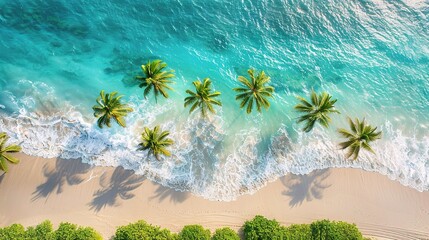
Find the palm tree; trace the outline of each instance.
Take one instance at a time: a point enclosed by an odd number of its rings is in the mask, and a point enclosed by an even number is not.
[[[8,154],[9,153],[18,152],[22,150],[20,146],[16,145],[12,145],[6,146],[6,143],[9,138],[6,133],[2,132],[4,133],[0,133],[0,170],[4,171],[6,174],[8,171],[8,167],[7,162],[9,162],[15,164],[19,163],[18,159]]]
[[[144,131],[142,134],[142,141],[139,145],[139,146],[138,150],[145,151],[145,150],[149,150],[148,155],[153,154],[156,158],[157,160],[161,160],[160,159],[159,155],[162,154],[166,156],[171,156],[171,153],[165,148],[168,146],[173,144],[174,143],[172,139],[166,138],[169,134],[169,132],[167,131],[160,131],[160,127],[156,126],[153,130],[151,130],[145,126]]]
[[[144,94],[145,99],[152,89],[154,89],[155,97],[156,101],[158,96],[160,92],[165,98],[168,98],[168,93],[167,95],[166,89],[171,90],[173,89],[167,85],[170,83],[172,83],[171,78],[175,77],[173,70],[165,71],[164,69],[168,65],[160,60],[154,60],[153,62],[149,61],[144,65],[140,66],[145,76],[136,76],[136,79],[140,80],[141,82],[139,86],[141,88],[145,87]]]
[[[316,122],[318,122],[322,125],[327,128],[331,119],[328,114],[333,113],[341,113],[335,109],[334,105],[337,100],[331,100],[332,96],[325,92],[319,95],[318,96],[313,90],[310,96],[311,103],[307,101],[307,100],[303,98],[298,96],[297,99],[301,102],[294,107],[296,110],[305,114],[300,117],[297,122],[299,123],[306,122],[303,131],[308,132],[312,130]]]
[[[268,77],[262,70],[255,78],[253,69],[249,69],[248,73],[250,76],[250,80],[245,77],[241,76],[238,77],[238,81],[244,86],[232,89],[238,93],[235,100],[241,100],[240,109],[247,105],[247,114],[251,113],[253,105],[254,100],[256,104],[256,109],[261,113],[261,107],[268,109],[270,106],[270,104],[266,97],[272,97],[272,93],[274,92],[274,87],[265,85],[270,81],[270,77]]]
[[[198,106],[201,110],[201,115],[206,118],[207,114],[207,108],[210,112],[215,113],[213,105],[223,106],[220,101],[213,99],[221,94],[221,93],[217,91],[213,93],[211,87],[210,89],[211,81],[209,78],[205,78],[202,83],[198,80],[193,82],[194,87],[195,85],[196,92],[189,90],[185,91],[191,96],[185,98],[184,108],[191,104],[193,104],[190,109],[189,113],[193,112]]]
[[[126,104],[122,104],[120,100],[123,96],[116,96],[118,92],[114,92],[105,94],[104,90],[102,90],[99,97],[96,99],[97,105],[93,106],[94,116],[99,118],[97,122],[99,128],[103,128],[103,125],[111,126],[110,122],[112,117],[120,126],[125,127],[126,125],[124,118],[128,113],[134,111]]]
[[[347,155],[346,154],[347,158],[352,157],[355,161],[358,156],[361,149],[362,148],[370,152],[375,154],[375,153],[369,144],[374,141],[381,138],[381,131],[376,132],[377,128],[365,123],[365,118],[361,122],[357,117],[355,123],[352,119],[348,118],[349,125],[351,130],[351,132],[347,130],[342,128],[338,130],[343,137],[348,138],[348,141],[343,142],[339,144],[342,150],[343,149],[349,148]]]

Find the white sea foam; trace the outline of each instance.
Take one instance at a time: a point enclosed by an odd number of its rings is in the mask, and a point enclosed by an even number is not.
[[[265,185],[268,181],[272,181],[288,173],[305,174],[317,169],[332,167],[346,167],[359,168],[380,173],[420,191],[427,190],[429,186],[428,166],[429,162],[429,138],[418,139],[405,136],[388,122],[383,125],[384,139],[374,144],[377,156],[363,152],[358,162],[344,159],[344,154],[325,132],[318,128],[310,134],[299,133],[297,139],[292,141],[284,127],[271,137],[267,152],[258,152],[258,145],[261,141],[261,132],[256,128],[241,131],[234,137],[232,145],[226,146],[222,142],[226,136],[221,115],[207,122],[192,117],[179,129],[174,122],[168,122],[161,127],[169,130],[175,143],[171,149],[173,156],[159,161],[152,158],[148,159],[146,153],[135,151],[140,137],[134,131],[142,126],[130,125],[128,129],[117,131],[106,131],[98,129],[94,124],[85,122],[80,114],[71,110],[57,116],[41,116],[24,112],[17,116],[2,116],[0,120],[0,131],[5,131],[12,136],[12,141],[19,143],[27,154],[44,157],[79,158],[88,163],[101,166],[122,166],[128,169],[133,169],[138,174],[144,174],[150,179],[177,190],[188,191],[211,200],[231,201],[243,194],[253,193]],[[141,112],[137,112],[132,118],[147,116]],[[142,120],[145,124],[151,125],[151,117]],[[165,106],[158,114],[169,109]]]
[[[80,159],[84,162],[99,166],[122,166],[161,184],[182,191],[190,191],[195,194],[211,200],[231,201],[243,194],[252,193],[274,180],[288,173],[306,174],[314,170],[332,167],[344,167],[359,168],[380,173],[420,191],[429,190],[429,137],[418,138],[413,136],[406,136],[389,122],[382,124],[383,139],[374,143],[375,155],[362,152],[358,161],[345,160],[343,151],[339,150],[337,141],[322,128],[316,128],[309,134],[283,126],[269,136],[269,142],[264,144],[261,129],[255,127],[236,131],[233,136],[224,122],[225,114],[221,111],[207,120],[202,120],[197,113],[180,120],[167,117],[161,127],[171,132],[170,137],[176,142],[170,148],[173,156],[158,161],[143,152],[136,151],[144,125],[153,127],[160,119],[174,112],[175,104],[171,102],[155,106],[136,98],[129,99],[135,111],[127,116],[128,128],[117,127],[100,129],[95,125],[95,117],[89,120],[68,103],[58,105],[53,91],[47,86],[35,85],[27,80],[20,83],[30,86],[34,91],[26,91],[23,98],[10,99],[20,111],[11,116],[4,114],[0,116],[0,131],[6,131],[11,137],[11,141],[19,143],[26,154],[49,158],[58,157],[69,159]],[[254,116],[247,120],[254,122],[258,120]]]

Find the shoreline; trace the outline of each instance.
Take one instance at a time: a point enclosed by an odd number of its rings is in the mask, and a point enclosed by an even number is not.
[[[388,139],[373,143],[376,155],[363,151],[358,162],[345,159],[344,152],[338,148],[338,140],[328,132],[315,131],[311,134],[298,133],[298,138],[289,136],[286,128],[280,127],[275,134],[270,136],[270,144],[268,150],[253,152],[253,149],[258,149],[263,141],[263,135],[254,133],[254,128],[234,139],[240,141],[236,144],[228,144],[233,150],[224,150],[213,135],[217,130],[204,130],[206,125],[195,127],[196,132],[202,131],[200,135],[193,137],[192,132],[174,129],[171,133],[178,142],[170,150],[175,153],[168,163],[153,161],[141,161],[145,154],[135,150],[138,144],[136,132],[141,132],[131,127],[127,131],[132,131],[126,133],[127,138],[116,141],[109,140],[112,136],[122,138],[114,129],[114,134],[99,130],[93,122],[81,121],[79,117],[63,118],[60,113],[53,118],[41,119],[23,116],[3,118],[4,130],[12,137],[12,142],[20,143],[26,154],[48,158],[62,156],[67,159],[78,159],[99,166],[123,166],[164,185],[180,191],[190,190],[197,195],[210,200],[230,201],[243,194],[252,194],[267,184],[289,173],[298,174],[306,174],[317,169],[336,168],[356,168],[379,173],[406,186],[422,191],[429,191],[425,156],[428,151],[425,146],[429,146],[429,138],[415,139],[404,135],[387,120],[381,127]],[[198,157],[210,159],[211,155],[215,156],[212,161],[201,163]],[[165,124],[167,130],[175,123],[168,120]],[[262,163],[257,159],[261,156],[267,160]],[[417,152],[414,146],[423,146]],[[193,125],[191,120],[186,128]],[[40,142],[41,133],[44,140]]]
[[[193,195],[188,192],[180,192],[162,186],[121,167],[96,167],[83,163],[79,160],[47,159],[19,154],[21,161],[18,165],[10,165],[10,173],[0,176],[0,190],[3,196],[0,200],[0,227],[16,223],[31,227],[49,218],[55,226],[64,220],[83,226],[90,226],[100,232],[105,239],[109,239],[114,233],[117,226],[124,225],[142,219],[152,224],[168,228],[176,233],[186,224],[200,224],[212,230],[224,226],[228,226],[236,230],[246,221],[259,214],[269,218],[276,218],[281,224],[306,223],[320,219],[340,220],[355,223],[364,235],[384,239],[429,239],[429,192],[420,192],[390,179],[386,176],[373,172],[349,168],[345,169],[337,168],[317,170],[305,175],[297,175],[289,174],[267,185],[252,195],[239,196],[237,200],[229,202],[210,201]]]

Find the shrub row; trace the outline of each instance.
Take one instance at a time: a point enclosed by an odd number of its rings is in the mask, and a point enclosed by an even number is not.
[[[275,220],[270,220],[262,216],[257,216],[253,219],[244,223],[243,230],[244,240],[363,240],[362,235],[354,224],[324,220],[316,221],[310,224],[294,224],[287,227],[281,225]],[[205,229],[200,225],[187,225],[178,234],[174,233],[167,229],[161,229],[160,227],[149,224],[142,220],[125,226],[122,226],[117,229],[113,240],[209,240],[240,240],[239,235],[233,230],[227,227],[216,230],[212,236],[209,229]],[[103,238],[94,229],[87,227],[78,227],[77,225],[69,223],[61,223],[55,232],[50,221],[46,221],[34,227],[30,227],[26,229],[21,224],[14,224],[8,227],[0,228],[0,239],[35,240],[99,240]]]
[[[46,220],[40,224],[35,227],[29,227],[26,229],[20,224],[14,224],[8,227],[0,228],[0,239],[3,240],[69,240],[102,240],[102,236],[93,229],[89,227],[78,227],[77,225],[69,223],[61,223],[58,228],[54,232],[52,224],[50,221]]]
[[[270,220],[262,216],[257,216],[253,219],[244,223],[243,230],[244,240],[365,240],[355,224],[350,224],[345,222],[324,220],[316,221],[310,224],[294,224],[287,227],[281,225],[275,220]],[[153,226],[144,221],[141,221],[118,228],[114,240],[128,240],[151,239],[156,239],[171,240],[169,239],[186,240],[240,240],[239,236],[236,232],[229,228],[225,228],[217,229],[211,237],[210,230],[204,228],[200,225],[191,225],[185,226],[179,234],[173,234],[168,230]]]
[[[249,240],[327,240],[365,240],[355,224],[351,224],[339,221],[338,222],[325,220],[316,221],[310,224],[293,224],[288,227],[282,226],[275,220],[269,220],[262,216],[257,216],[252,220],[246,221],[243,228],[244,235],[244,239]]]

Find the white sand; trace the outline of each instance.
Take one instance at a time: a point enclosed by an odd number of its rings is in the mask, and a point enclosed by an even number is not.
[[[108,240],[114,233],[116,226],[123,225],[143,219],[150,223],[178,231],[186,224],[200,224],[213,230],[222,226],[229,226],[237,230],[246,221],[258,214],[275,219],[286,225],[293,223],[307,223],[319,219],[343,220],[356,223],[364,235],[385,239],[429,239],[429,192],[422,193],[390,180],[384,176],[355,169],[332,169],[314,172],[303,176],[289,175],[268,185],[253,195],[246,195],[233,202],[213,202],[185,193],[177,192],[154,183],[121,168],[92,167],[77,160],[42,159],[19,154],[21,161],[19,165],[11,166],[9,173],[0,177],[0,227],[19,222],[25,226],[35,225],[48,218],[56,225],[62,221],[67,221],[86,226],[92,226]]]

